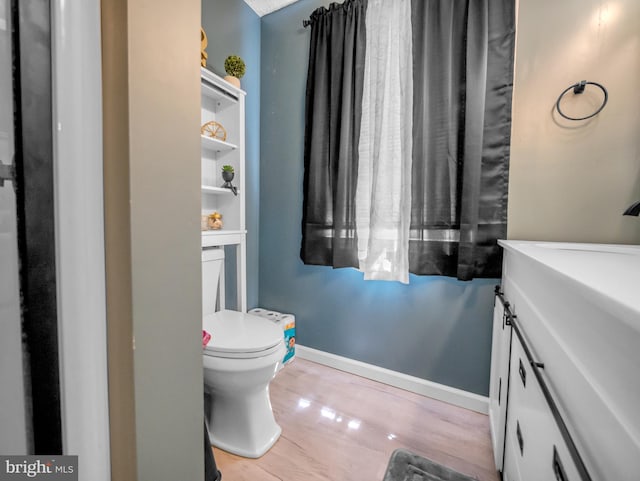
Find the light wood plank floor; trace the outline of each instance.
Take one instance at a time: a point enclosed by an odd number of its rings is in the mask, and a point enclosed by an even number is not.
[[[402,447],[482,481],[498,481],[493,461],[488,417],[480,414],[298,358],[283,369],[271,384],[271,399],[275,416],[283,431],[281,437],[269,452],[257,460],[242,458],[214,448],[216,461],[225,481],[327,481],[382,481],[389,458],[394,449]]]

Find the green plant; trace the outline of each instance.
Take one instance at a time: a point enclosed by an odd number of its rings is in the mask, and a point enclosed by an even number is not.
[[[225,172],[227,172],[234,173],[234,169],[233,166],[229,165],[223,165],[222,167],[222,171]]]
[[[228,75],[233,76],[239,79],[243,77],[246,71],[246,67],[244,61],[240,57],[235,55],[231,55],[225,60],[224,67],[225,71]]]

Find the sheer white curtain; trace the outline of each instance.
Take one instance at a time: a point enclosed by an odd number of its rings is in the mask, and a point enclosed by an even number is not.
[[[412,122],[413,86],[411,8],[411,0],[369,0],[366,15],[366,48],[361,126],[358,150],[359,160],[356,196],[356,217],[359,267],[365,279],[392,280],[409,283],[408,247],[411,209]]]

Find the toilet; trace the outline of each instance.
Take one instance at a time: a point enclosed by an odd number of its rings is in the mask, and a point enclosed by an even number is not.
[[[258,458],[267,452],[279,438],[281,430],[274,417],[269,396],[269,384],[277,373],[286,351],[282,329],[267,319],[241,312],[224,309],[224,248],[211,248],[202,250],[203,302],[203,329],[212,335],[203,352],[205,405],[210,441],[216,447],[243,457]],[[215,311],[218,303],[220,310]]]

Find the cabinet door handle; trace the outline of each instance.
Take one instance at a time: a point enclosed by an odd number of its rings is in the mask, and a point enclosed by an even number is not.
[[[518,371],[524,387],[526,387],[526,371],[523,364],[521,359],[519,359],[519,366]]]
[[[524,445],[523,438],[521,430],[519,423],[519,421],[517,421],[516,431],[516,435],[521,454],[522,456],[523,454],[523,449]]]
[[[561,461],[558,454],[556,446],[554,444],[553,455],[553,470],[557,481],[568,481]]]
[[[502,379],[500,376],[499,380],[498,393],[498,404],[500,407],[501,401],[501,389]]]

